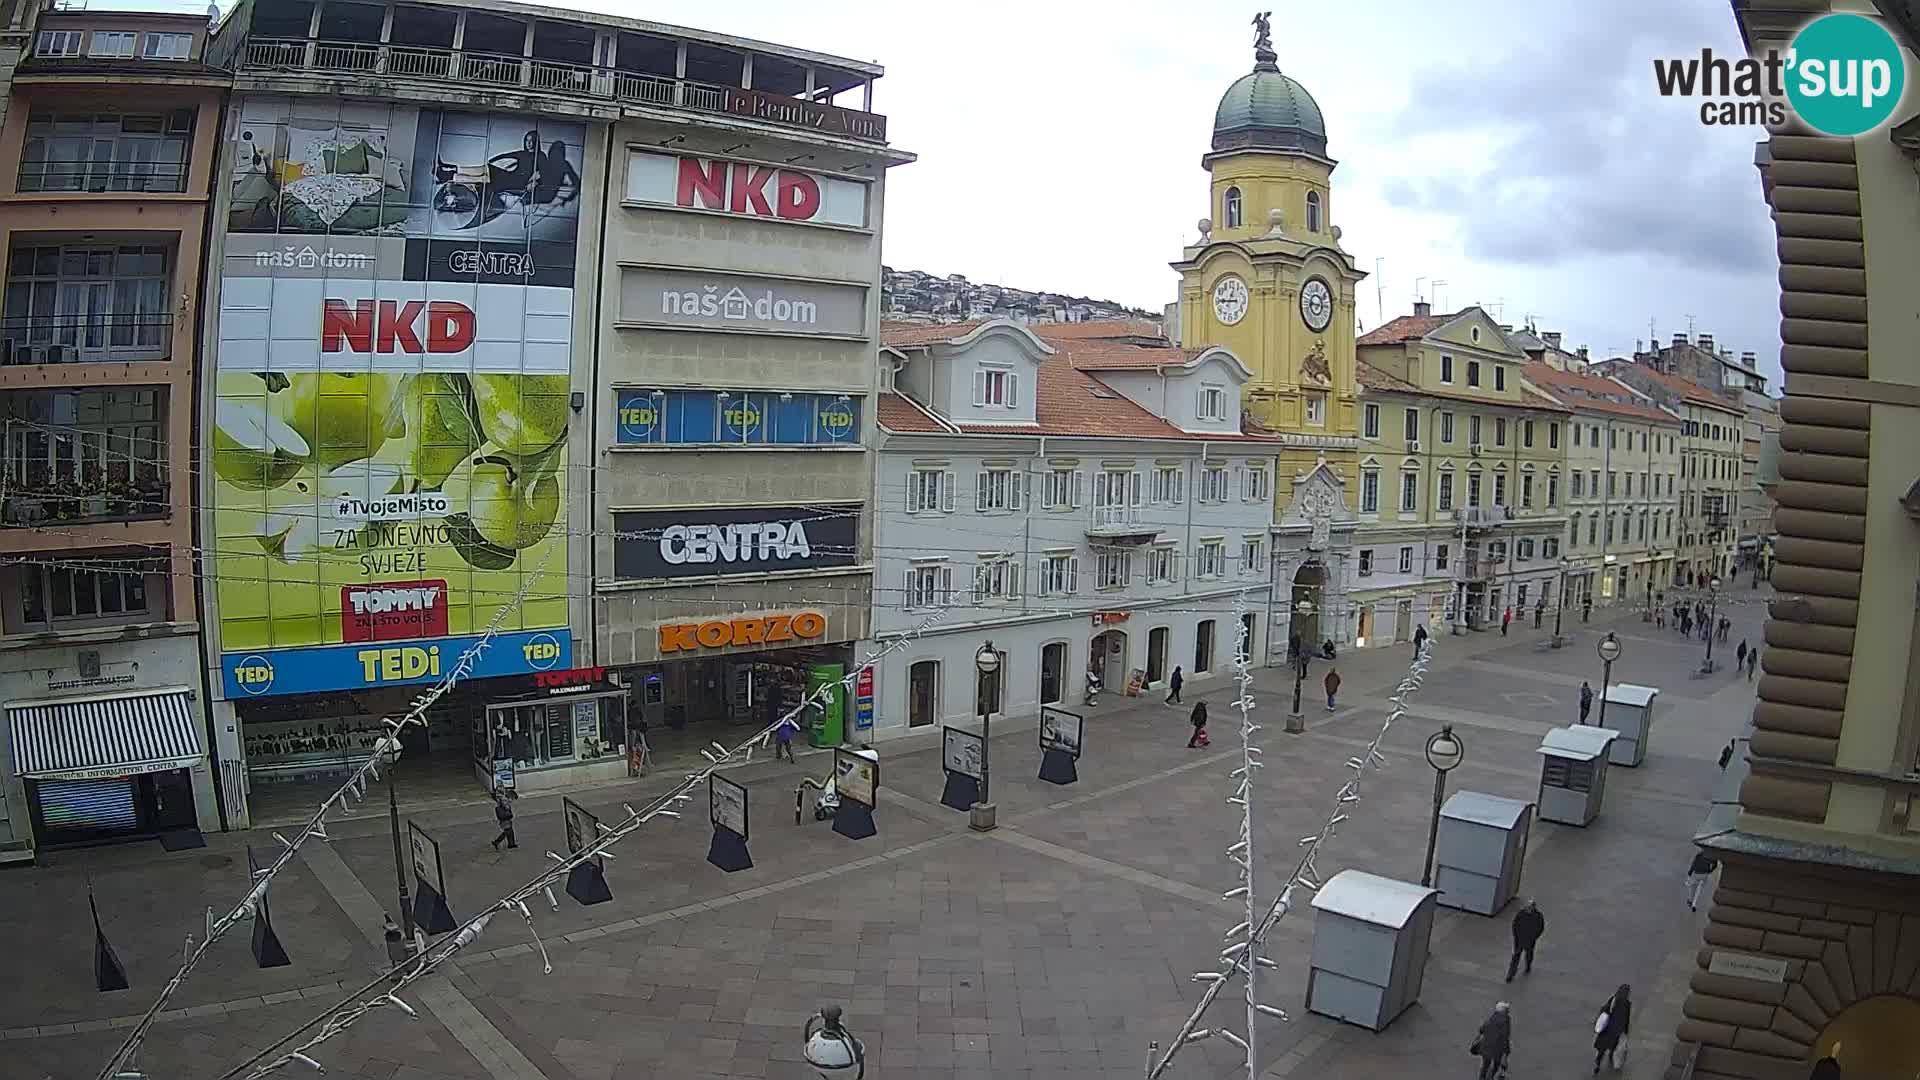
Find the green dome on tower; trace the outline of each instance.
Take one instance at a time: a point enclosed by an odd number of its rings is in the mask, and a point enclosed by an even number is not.
[[[1256,45],[1256,64],[1253,71],[1235,81],[1222,96],[1216,111],[1212,141],[1213,151],[1250,148],[1300,151],[1322,157],[1326,156],[1326,132],[1324,118],[1318,105],[1302,85],[1279,70],[1276,57],[1262,27],[1261,39]]]

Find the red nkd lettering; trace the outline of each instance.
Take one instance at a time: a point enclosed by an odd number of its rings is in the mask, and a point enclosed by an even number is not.
[[[455,301],[354,301],[351,309],[344,300],[328,299],[323,302],[321,352],[388,353],[459,353],[471,348],[476,336],[476,318],[472,309]],[[418,330],[424,316],[424,344]]]
[[[726,209],[728,164],[721,161],[704,162],[699,158],[681,157],[678,164],[677,192],[676,201],[679,206],[719,211]]]
[[[819,187],[813,177],[803,173],[783,171],[778,179],[776,200],[778,217],[791,220],[809,220],[820,211],[821,201]]]

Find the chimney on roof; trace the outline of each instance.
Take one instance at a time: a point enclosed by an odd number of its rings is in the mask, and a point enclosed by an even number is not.
[[[1542,336],[1547,345],[1554,349],[1560,350],[1562,342],[1562,332],[1546,332]]]
[[[1499,324],[1499,329],[1504,333],[1511,333],[1513,329],[1512,324]]]
[[[1413,307],[1413,313],[1415,317],[1430,317],[1432,313],[1431,302],[1422,300],[1415,300]]]
[[[1684,333],[1675,333],[1672,337],[1672,346],[1677,347],[1688,344],[1688,336]]]
[[[1697,339],[1697,345],[1702,350],[1711,353],[1715,352],[1714,341],[1712,334],[1701,333]]]
[[[1753,351],[1742,351],[1740,358],[1740,362],[1743,367],[1750,369],[1756,368],[1756,353]]]

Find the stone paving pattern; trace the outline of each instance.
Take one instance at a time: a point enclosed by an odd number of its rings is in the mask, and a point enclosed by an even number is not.
[[[1237,743],[1225,677],[1189,680],[1187,700],[1207,699],[1214,715],[1212,749],[1186,750],[1186,708],[1112,696],[1091,712],[1077,786],[1038,782],[1034,722],[996,721],[993,748],[1000,830],[983,836],[942,806],[938,743],[926,733],[886,743],[878,837],[854,843],[792,813],[796,778],[824,770],[827,757],[803,755],[798,767],[761,761],[735,772],[751,788],[754,869],[727,875],[704,863],[710,833],[702,806],[629,839],[608,866],[613,903],[533,910],[555,969],[545,976],[524,926],[504,919],[421,995],[418,1020],[378,1013],[316,1053],[331,1075],[379,1080],[613,1080],[804,1077],[799,1028],[821,1003],[841,1003],[877,1078],[1036,1080],[1142,1076],[1148,1040],[1169,1038],[1200,995],[1189,974],[1208,965],[1237,908],[1220,900],[1235,821],[1221,801]],[[1531,799],[1537,790],[1540,734],[1573,718],[1581,678],[1599,684],[1598,633],[1614,627],[1626,648],[1614,677],[1663,688],[1648,764],[1611,772],[1604,813],[1588,830],[1535,824],[1521,889],[1539,898],[1550,924],[1533,974],[1503,985],[1508,921],[1441,910],[1420,1001],[1379,1035],[1306,1013],[1302,1000],[1313,926],[1305,905],[1272,936],[1268,999],[1294,1016],[1260,1028],[1264,1076],[1329,1078],[1474,1075],[1466,1043],[1495,1000],[1515,1003],[1514,1077],[1588,1076],[1591,1017],[1618,982],[1633,983],[1638,1004],[1628,1077],[1660,1076],[1700,935],[1680,887],[1722,744],[1745,728],[1753,687],[1730,670],[1734,642],[1757,639],[1763,608],[1743,602],[1721,672],[1697,675],[1702,646],[1629,617],[1570,628],[1566,649],[1539,651],[1543,630],[1440,637],[1438,663],[1385,743],[1390,755],[1319,865],[1419,879],[1433,780],[1419,749],[1439,723],[1455,723],[1469,750],[1450,787]],[[17,1078],[88,1078],[165,981],[206,905],[231,903],[244,881],[246,843],[268,853],[277,842],[262,833],[210,836],[207,849],[167,854],[152,844],[55,853],[39,867],[0,874],[0,931],[13,961],[0,985],[0,1073]],[[392,846],[382,819],[340,823],[328,850],[297,860],[273,889],[274,921],[294,964],[267,972],[253,968],[243,929],[217,948],[152,1032],[140,1061],[155,1080],[216,1077],[383,968],[377,912],[393,907]],[[1316,692],[1326,664],[1316,663],[1305,693],[1306,735],[1284,734],[1291,674],[1262,670],[1256,693],[1269,765],[1257,796],[1265,896],[1294,863],[1296,838],[1319,827],[1348,757],[1378,731],[1411,650],[1401,646],[1342,655],[1345,694],[1333,714]],[[526,880],[563,840],[558,796],[521,802],[518,851],[493,853],[489,807],[436,805],[411,815],[440,839],[456,916]],[[92,991],[88,882],[134,987],[112,995]],[[1234,1076],[1239,1052],[1212,1040],[1183,1050],[1170,1078]],[[597,788],[576,796],[608,822],[668,782],[658,774],[622,788]],[[1238,999],[1218,1007],[1238,1023]]]

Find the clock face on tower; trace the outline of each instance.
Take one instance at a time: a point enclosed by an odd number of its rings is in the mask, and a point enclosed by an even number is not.
[[[1302,317],[1309,328],[1316,332],[1324,331],[1331,321],[1333,311],[1333,300],[1330,288],[1326,281],[1318,277],[1307,279],[1300,292],[1300,306]]]
[[[1245,283],[1239,277],[1225,276],[1215,284],[1212,295],[1214,311],[1221,322],[1226,325],[1235,325],[1243,319],[1248,310],[1249,292]]]

